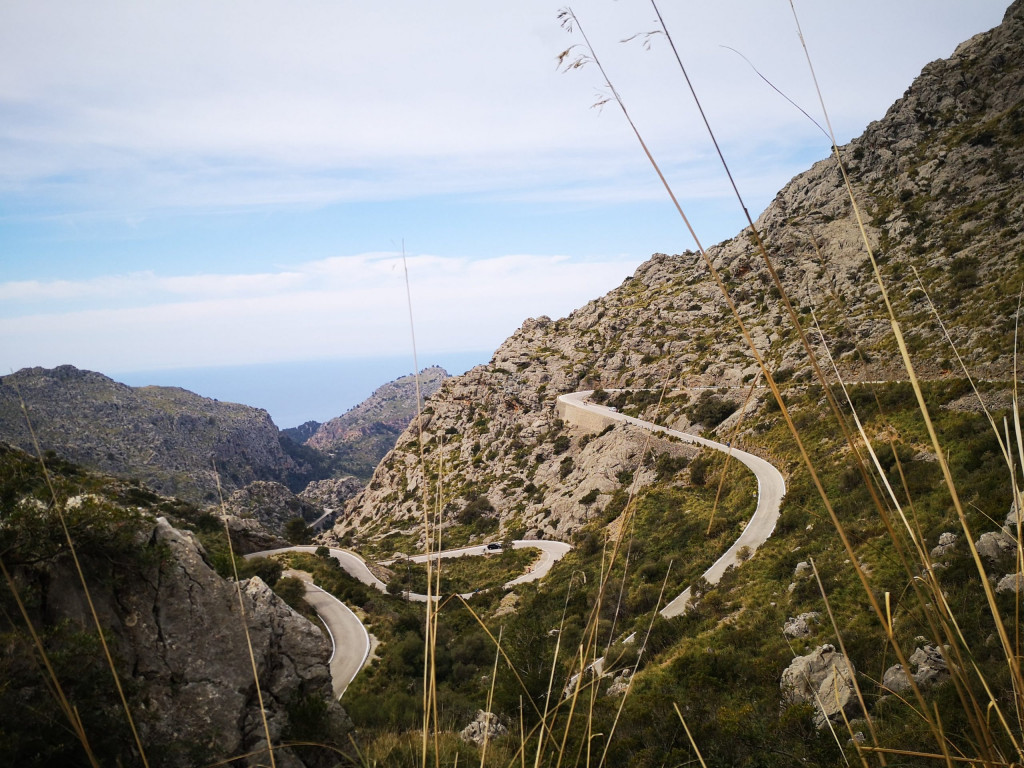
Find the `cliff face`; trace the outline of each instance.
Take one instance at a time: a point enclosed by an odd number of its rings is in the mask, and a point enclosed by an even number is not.
[[[63,366],[54,369],[28,368],[0,379],[0,438],[32,453],[32,441],[21,405],[23,400],[41,447],[94,469],[122,476],[138,477],[159,492],[198,501],[217,501],[217,472],[225,493],[256,480],[274,480],[301,490],[313,469],[287,455],[281,446],[278,430],[265,410],[208,399],[178,388],[154,387],[131,388],[96,373]]]
[[[301,517],[307,524],[313,522],[323,515],[324,510],[319,506],[293,494],[285,487],[278,483],[263,481],[256,481],[234,492],[225,501],[225,511],[241,518],[252,518],[256,520],[268,530],[278,535],[286,535],[285,525],[292,520]]]
[[[448,381],[428,403],[423,422],[429,477],[418,464],[417,423],[404,433],[335,531],[388,529],[392,522],[416,518],[424,481],[435,485],[442,453],[445,491],[450,520],[468,500],[486,494],[506,531],[565,536],[589,513],[581,501],[592,484],[603,494],[611,490],[605,467],[636,471],[634,451],[622,427],[600,437],[566,431],[553,412],[556,395],[583,388],[656,387],[682,391],[659,416],[673,426],[688,427],[695,403],[686,388],[700,385],[741,387],[756,377],[757,367],[700,255],[689,252],[677,256],[657,254],[618,288],[556,322],[544,317],[528,321],[496,351],[491,363]],[[1011,375],[1017,292],[1024,275],[1024,2],[1012,4],[1001,26],[961,45],[950,59],[929,64],[904,96],[860,137],[840,150],[894,306],[920,374],[935,377],[952,370],[954,358],[921,288],[926,289],[973,374],[994,379]],[[820,355],[822,335],[845,378],[867,380],[905,377],[838,164],[830,157],[790,181],[757,221],[773,263],[806,329],[816,315],[823,334],[810,333]],[[708,250],[761,353],[782,382],[807,382],[811,376],[808,361],[749,231]]]
[[[190,766],[261,749],[265,736],[245,631],[247,627],[273,743],[279,743],[292,724],[290,712],[307,700],[330,700],[331,686],[327,663],[332,647],[323,632],[286,605],[257,577],[243,583],[241,603],[233,583],[218,577],[193,535],[131,504],[132,499],[148,505],[154,495],[58,462],[49,469],[56,492],[55,505],[36,461],[8,446],[0,446],[0,463],[4,471],[0,545],[13,584],[46,647],[71,704],[82,713],[86,735],[103,764],[137,764],[134,743],[103,657],[86,597],[66,545],[56,509],[63,513],[150,764],[162,766]],[[0,655],[5,682],[0,698],[2,740],[11,760],[44,751],[58,764],[72,764],[81,750],[50,697],[43,667],[31,662],[35,652],[8,587],[0,595],[4,610],[0,633],[5,639]],[[343,721],[343,712],[326,708],[327,715]]]
[[[368,479],[379,462],[394,445],[397,438],[408,426],[417,413],[416,388],[416,376],[409,375],[383,385],[374,391],[370,397],[341,416],[320,425],[304,444],[330,455],[339,472],[346,472],[364,480]],[[436,392],[448,375],[445,369],[435,366],[419,372],[420,395],[425,398]]]

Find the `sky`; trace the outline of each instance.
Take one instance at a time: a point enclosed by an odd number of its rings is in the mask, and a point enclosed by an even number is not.
[[[595,65],[560,72],[557,54],[581,42],[583,29],[707,246],[736,234],[744,225],[663,35],[646,36],[657,27],[652,5],[634,0],[583,0],[573,6],[579,27],[570,35],[556,18],[564,1],[359,3],[352,0],[201,0],[0,2],[0,372],[66,363],[107,373],[150,371],[154,384],[178,370],[411,355],[410,306],[419,358],[477,353],[482,361],[529,316],[561,316],[616,287],[654,252],[677,253],[694,246],[615,104],[594,107],[608,92]],[[790,178],[829,153],[829,142],[808,119],[764,83],[746,60],[821,122],[821,113],[788,0],[675,1],[660,8],[752,212],[760,211]],[[795,8],[840,144],[854,137],[901,95],[925,63],[951,54],[957,43],[1000,22],[1006,3],[987,0],[802,0]]]

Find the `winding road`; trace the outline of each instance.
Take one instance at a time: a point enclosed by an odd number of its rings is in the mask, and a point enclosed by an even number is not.
[[[755,475],[758,485],[758,498],[755,510],[740,536],[731,546],[702,576],[711,584],[717,584],[727,569],[741,563],[740,550],[745,548],[744,553],[749,556],[771,536],[779,517],[781,502],[786,490],[784,477],[772,464],[755,455],[709,439],[660,426],[618,412],[608,407],[591,403],[586,399],[594,392],[590,390],[563,395],[558,398],[559,411],[563,419],[571,423],[585,421],[585,426],[592,426],[594,417],[607,423],[624,422],[653,432],[675,437],[685,442],[696,444],[723,452],[747,466]],[[691,588],[689,587],[662,608],[661,615],[669,619],[686,612],[691,600]]]
[[[557,400],[558,414],[568,423],[590,429],[600,425],[624,423],[723,452],[750,468],[758,482],[757,506],[739,538],[730,547],[702,576],[711,584],[717,584],[728,568],[741,564],[740,550],[747,557],[770,537],[779,518],[781,502],[786,490],[784,477],[772,464],[753,454],[695,435],[667,428],[620,413],[608,407],[589,402],[592,390],[562,395]],[[370,635],[354,612],[334,597],[313,584],[308,574],[289,572],[306,582],[306,599],[321,617],[331,637],[333,649],[330,665],[335,696],[339,699],[370,653]],[[546,540],[518,540],[513,542],[513,549],[534,548],[541,550],[541,557],[527,572],[503,585],[504,589],[543,578],[555,563],[572,548],[568,543]],[[347,550],[329,548],[330,554],[350,576],[385,594],[386,584],[373,575],[361,557]],[[421,563],[430,558],[448,558],[485,555],[488,551],[486,544],[409,557],[412,562]],[[671,618],[685,613],[691,602],[691,587],[687,588],[659,611],[664,618]],[[246,558],[263,557],[290,552],[315,553],[317,546],[287,547],[249,554]],[[426,603],[427,595],[408,593],[408,600]]]
[[[288,571],[286,575],[298,577],[306,584],[305,598],[321,618],[332,642],[332,655],[329,662],[335,698],[340,698],[370,654],[371,645],[369,634],[357,615],[345,604],[313,583],[309,574],[302,571]],[[534,548],[540,550],[541,556],[525,573],[503,585],[503,590],[543,578],[555,563],[572,548],[565,542],[538,540],[517,540],[513,542],[513,549]],[[373,575],[362,558],[346,550],[330,548],[329,552],[345,572],[362,583],[386,594],[386,584]],[[485,555],[488,551],[486,544],[444,551],[431,555],[432,559]],[[246,559],[266,557],[291,552],[315,553],[317,545],[297,545],[247,554]],[[406,598],[414,602],[427,602],[427,594],[407,593]],[[427,554],[408,558],[413,562],[421,563],[427,561]],[[469,599],[474,593],[462,594],[462,598]]]

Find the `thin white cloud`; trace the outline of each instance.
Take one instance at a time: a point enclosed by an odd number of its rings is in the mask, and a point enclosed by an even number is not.
[[[636,167],[636,146],[613,106],[598,118],[587,107],[603,84],[594,66],[569,75],[556,72],[555,55],[581,38],[565,35],[554,18],[562,0],[534,0],[486,6],[465,0],[426,4],[312,0],[298,6],[274,0],[256,0],[242,5],[199,2],[149,3],[109,0],[88,4],[59,2],[6,4],[0,14],[0,193],[59,197],[78,206],[120,210],[158,206],[273,205],[479,192],[541,195],[541,190],[599,182],[604,170]],[[852,13],[847,4],[824,2],[802,8],[804,29],[840,133],[846,139],[880,114],[928,59],[947,54],[969,31],[998,22],[1004,0],[891,3],[865,1]],[[735,1],[662,8],[721,138],[764,142],[807,132],[804,118],[760,81],[740,58],[721,46],[735,46],[808,110],[819,111],[787,5]],[[664,41],[655,39],[651,52],[619,40],[655,27],[646,4],[582,1],[573,5],[644,132],[663,154],[705,139]]]
[[[104,370],[174,367],[401,353],[409,348],[409,333],[404,268],[399,254],[387,253],[347,256],[312,262],[276,275],[199,275],[186,278],[167,278],[148,273],[102,280],[64,281],[36,285],[28,292],[23,283],[0,284],[0,296],[33,297],[41,302],[33,311],[0,319],[0,345],[4,370],[26,366],[71,363]],[[636,268],[636,260],[579,262],[561,256],[517,255],[475,260],[416,254],[407,259],[418,338],[423,350],[448,351],[492,349],[520,325],[526,315],[562,315],[616,285]],[[111,307],[109,291],[127,283],[151,302],[135,306]],[[71,311],[54,311],[50,308],[60,295],[90,300],[93,304]]]

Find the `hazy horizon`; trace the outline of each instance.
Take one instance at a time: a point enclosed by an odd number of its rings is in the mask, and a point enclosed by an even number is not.
[[[119,382],[135,387],[154,385],[180,387],[202,396],[227,402],[234,402],[265,409],[280,429],[296,427],[308,421],[324,422],[341,415],[370,396],[380,386],[413,372],[413,356],[409,355],[284,362],[137,371],[96,371]],[[429,354],[419,356],[419,369],[440,365],[452,376],[459,375],[476,365],[488,362],[494,352],[477,351]]]

